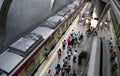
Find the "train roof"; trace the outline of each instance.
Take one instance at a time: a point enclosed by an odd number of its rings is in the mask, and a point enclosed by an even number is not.
[[[23,57],[17,54],[10,52],[8,48],[7,51],[6,51],[0,55],[0,69],[8,73],[10,72],[22,61]]]
[[[66,17],[67,13],[71,11],[70,9],[66,8],[63,9],[57,13],[57,15],[62,16],[66,18],[65,15]]]
[[[81,1],[74,1],[72,4],[79,6],[80,2]]]
[[[63,20],[64,18],[60,16],[55,15],[47,19],[47,21],[55,22],[56,23]]]
[[[55,16],[53,16],[49,18],[44,22],[40,25],[42,26],[48,27],[54,29],[61,23],[64,18],[61,16],[53,15]]]
[[[35,33],[43,36],[44,39],[48,38],[52,33],[54,30],[48,27],[42,27],[41,26],[37,27],[34,31],[33,29],[32,33]]]
[[[24,56],[28,53],[30,52],[30,48],[34,46],[32,45],[42,40],[42,36],[41,35],[33,34],[35,33],[31,33],[27,35],[23,37],[22,37],[11,45],[10,44],[10,49],[14,49],[11,51],[19,54],[19,55],[23,55]]]
[[[64,16],[68,13],[66,12],[62,10],[63,11],[59,11],[57,14],[57,15],[65,17]]]
[[[70,9],[75,9],[77,6],[74,4],[70,4],[66,7]]]

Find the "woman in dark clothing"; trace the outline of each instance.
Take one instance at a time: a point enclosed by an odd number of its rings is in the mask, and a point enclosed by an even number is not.
[[[55,68],[58,73],[60,72],[61,68],[60,64],[58,64]]]

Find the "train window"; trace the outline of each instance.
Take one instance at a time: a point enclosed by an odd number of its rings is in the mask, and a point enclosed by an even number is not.
[[[44,59],[44,47],[39,51],[39,55],[40,63],[42,63]]]
[[[61,28],[61,30],[62,34],[61,35],[64,33],[66,29],[66,27],[65,22]]]
[[[26,75],[30,74],[30,72],[31,72],[35,65],[35,63],[34,59],[25,67],[25,71]]]
[[[20,76],[27,76],[25,72],[25,69],[24,69],[17,75]]]
[[[64,24],[65,24],[66,30],[68,28],[67,24],[67,20]]]
[[[49,52],[55,44],[54,39],[53,37],[52,39],[52,35],[49,39],[49,41],[47,42],[45,46],[48,50]]]
[[[41,63],[40,62],[39,54],[36,54],[34,58],[35,62],[35,64]]]
[[[59,31],[56,31],[55,35],[53,36],[55,36],[54,39],[54,40],[56,44],[59,38]]]

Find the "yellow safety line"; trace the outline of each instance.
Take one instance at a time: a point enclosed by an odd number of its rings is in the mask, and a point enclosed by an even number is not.
[[[112,38],[112,42],[114,46],[115,44],[115,40],[112,28],[114,27],[110,25],[110,30]],[[120,76],[119,67],[118,68],[116,71],[117,73],[117,76]],[[118,58],[116,56],[115,60],[115,64],[116,62],[118,66]],[[116,48],[114,51],[116,52]]]
[[[43,69],[39,75],[40,76],[44,76],[45,73],[49,67],[56,56],[57,55],[57,51],[55,51],[55,52],[51,58]],[[75,19],[70,27],[71,28],[67,30],[65,37],[62,37],[58,43],[57,45],[60,45],[60,43],[63,38],[67,38],[67,36],[68,36],[70,31],[72,31],[72,30],[78,21],[78,15],[76,19]],[[56,50],[58,50],[60,46],[56,48],[58,49]]]

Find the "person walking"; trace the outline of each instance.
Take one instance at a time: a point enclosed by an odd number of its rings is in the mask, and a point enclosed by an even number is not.
[[[113,52],[113,47],[111,46],[109,50],[111,55]]]
[[[111,62],[112,64],[114,60],[117,55],[116,56],[116,52],[113,52],[111,55]]]
[[[66,41],[65,39],[62,43],[63,51],[65,49],[66,45]]]
[[[72,71],[71,76],[77,76],[75,70],[73,70],[73,73]]]
[[[71,71],[71,65],[69,65],[66,69],[66,76],[70,76],[69,75]]]
[[[59,72],[57,70],[54,75],[55,76],[59,76]]]
[[[61,68],[60,64],[57,64],[56,68],[55,66],[56,72],[58,72],[59,73],[61,69]]]
[[[61,58],[61,54],[62,52],[60,48],[57,52],[58,56],[58,60],[59,59]]]
[[[61,70],[61,76],[65,76],[66,71],[64,66]]]
[[[50,68],[47,72],[47,76],[52,76]]]
[[[75,50],[73,54],[73,62],[75,63],[76,62],[77,54],[77,50]]]
[[[80,39],[80,44],[82,42],[84,37],[83,34],[83,32],[80,36],[79,41]]]

